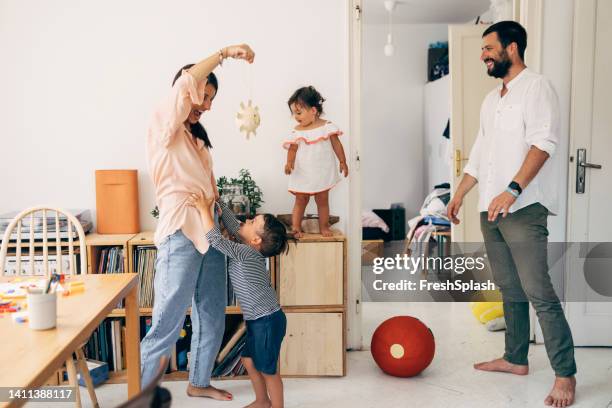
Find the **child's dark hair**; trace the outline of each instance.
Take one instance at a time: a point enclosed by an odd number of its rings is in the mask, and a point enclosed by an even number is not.
[[[260,253],[265,257],[275,256],[288,251],[288,238],[285,226],[275,217],[271,214],[263,214],[264,222],[263,232],[260,236],[261,240],[260,249]]]
[[[316,108],[320,116],[323,112],[322,104],[326,101],[321,95],[313,86],[302,87],[295,91],[288,101],[288,106],[291,111],[291,104],[296,104],[301,105],[308,108]]]
[[[209,138],[207,133],[203,125],[198,122],[194,124],[190,124],[190,131],[194,137],[203,141],[205,146],[210,149],[212,145]],[[213,86],[216,92],[218,91],[218,81],[216,76],[212,71],[207,78],[207,83]],[[173,80],[172,85],[176,84],[175,83],[182,74],[182,71],[190,68],[196,64],[187,64],[178,71]]]

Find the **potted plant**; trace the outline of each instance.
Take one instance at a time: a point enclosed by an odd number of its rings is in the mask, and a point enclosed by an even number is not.
[[[217,181],[217,187],[221,196],[225,193],[227,188],[232,185],[239,185],[242,189],[242,193],[249,199],[249,216],[251,217],[255,216],[257,209],[261,207],[263,194],[251,176],[250,171],[246,169],[241,169],[238,178],[228,178],[224,176],[220,177]]]
[[[262,198],[263,194],[260,188],[252,178],[249,170],[245,169],[241,169],[238,178],[228,178],[224,176],[220,177],[217,181],[217,187],[220,195],[224,195],[224,190],[231,185],[239,185],[242,189],[243,194],[249,199],[249,216],[251,217],[255,216],[258,208],[260,208],[262,203],[264,202]],[[151,211],[151,215],[155,218],[159,218],[159,210],[157,206]]]

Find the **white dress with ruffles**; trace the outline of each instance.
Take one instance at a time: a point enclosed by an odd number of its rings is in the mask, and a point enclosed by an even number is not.
[[[287,149],[294,144],[298,144],[294,168],[290,175],[288,191],[295,193],[314,194],[328,190],[335,186],[341,179],[339,169],[330,139],[334,135],[341,136],[342,132],[332,122],[327,122],[324,126],[307,130],[293,130],[290,136],[283,143],[283,147]]]

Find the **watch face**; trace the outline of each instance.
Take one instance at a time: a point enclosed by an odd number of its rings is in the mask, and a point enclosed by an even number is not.
[[[520,186],[517,182],[512,181],[509,185],[509,188],[516,191],[519,195],[522,191],[522,190]]]

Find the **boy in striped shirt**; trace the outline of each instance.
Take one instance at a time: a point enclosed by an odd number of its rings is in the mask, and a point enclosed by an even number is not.
[[[247,332],[246,341],[242,354],[242,361],[248,373],[257,398],[249,407],[254,408],[282,408],[284,401],[282,380],[277,368],[281,344],[286,332],[286,318],[278,302],[276,294],[271,285],[270,275],[266,265],[266,258],[277,255],[287,250],[287,233],[282,223],[271,214],[260,214],[244,223],[240,223],[228,207],[221,202],[221,219],[229,233],[240,242],[235,242],[224,238],[214,221],[212,210],[214,199],[202,195],[192,194],[188,202],[199,210],[207,240],[211,246],[229,257],[229,276],[246,322]]]

